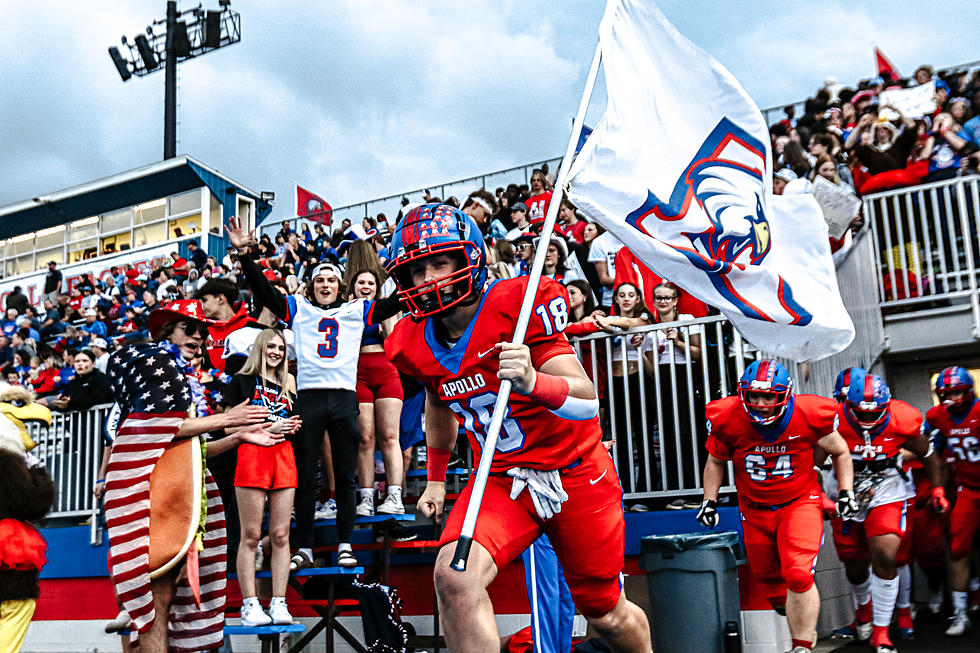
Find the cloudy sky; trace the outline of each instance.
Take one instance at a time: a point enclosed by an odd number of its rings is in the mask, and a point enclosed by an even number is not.
[[[279,199],[272,219],[289,217],[293,209],[292,186],[295,181],[324,196],[334,207],[561,155],[593,51],[604,0],[287,0],[280,2],[233,0],[232,7],[242,14],[242,42],[179,67],[178,152],[189,154],[254,190],[273,190]],[[122,83],[106,52],[123,34],[132,37],[165,12],[165,0],[33,1],[0,0],[4,18],[0,50],[1,206],[157,161],[163,152],[163,71]],[[850,83],[873,74],[872,42],[877,43],[905,75],[922,63],[946,66],[980,59],[975,32],[976,0],[931,3],[826,0],[821,3],[661,0],[660,7],[680,30],[727,66],[762,107],[800,100],[813,93],[828,75]],[[590,123],[601,115],[605,95],[601,87],[590,109]]]

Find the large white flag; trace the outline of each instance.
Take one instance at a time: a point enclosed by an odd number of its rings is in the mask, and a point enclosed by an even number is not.
[[[734,77],[712,57],[682,36],[649,0],[609,0],[600,27],[600,46],[608,96],[606,113],[589,138],[570,171],[569,194],[572,200],[624,243],[654,271],[704,301],[720,308],[750,342],[769,352],[801,361],[823,358],[844,349],[853,338],[853,327],[841,300],[829,248],[827,228],[818,205],[811,195],[775,196],[771,195],[772,161],[768,130],[760,111]]]

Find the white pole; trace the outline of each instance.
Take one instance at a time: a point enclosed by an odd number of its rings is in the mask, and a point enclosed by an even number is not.
[[[557,176],[556,185],[543,226],[539,242],[545,244],[537,248],[530,273],[526,291],[523,298],[512,342],[519,344],[523,343],[543,269],[545,257],[564,193],[564,188],[598,72],[601,59],[601,47],[597,44],[569,141]],[[482,449],[480,461],[451,566],[458,571],[464,571],[491,466],[492,460],[509,399],[512,385],[511,380],[503,380],[493,410],[493,414]]]

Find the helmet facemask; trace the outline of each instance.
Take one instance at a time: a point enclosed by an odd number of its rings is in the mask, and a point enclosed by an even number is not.
[[[467,255],[468,249],[463,242],[432,247],[404,257],[400,257],[398,263],[390,269],[398,286],[398,296],[408,307],[413,316],[421,318],[443,313],[465,302],[482,290],[474,287],[474,272],[480,268],[482,253],[476,252],[472,262]],[[412,263],[437,255],[447,255],[456,262],[456,269],[451,273],[425,283],[415,285],[411,273]]]

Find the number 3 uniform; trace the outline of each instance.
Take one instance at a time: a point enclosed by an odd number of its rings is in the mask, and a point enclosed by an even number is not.
[[[621,487],[610,456],[600,443],[601,429],[595,411],[578,419],[562,418],[525,396],[513,392],[503,422],[474,537],[490,554],[499,568],[515,558],[545,531],[554,546],[576,605],[588,616],[602,616],[615,607],[621,592],[619,577],[623,565],[624,531]],[[389,358],[401,372],[416,378],[452,410],[479,456],[501,381],[497,377],[499,358],[495,345],[512,339],[518,311],[527,283],[526,277],[491,282],[482,294],[476,315],[459,341],[448,345],[436,337],[434,317],[400,320],[384,344]],[[556,356],[575,353],[562,332],[568,321],[568,293],[560,283],[542,277],[525,341],[535,370]],[[512,480],[505,473],[514,467],[561,471],[562,485],[569,498],[556,515],[544,522],[539,518],[528,492],[510,499]],[[448,517],[440,544],[450,543],[459,536],[472,485],[467,486]],[[602,542],[602,555],[596,555],[596,542]]]
[[[814,465],[814,448],[819,440],[832,432],[836,405],[833,400],[813,395],[792,395],[782,416],[770,426],[759,425],[751,421],[738,396],[728,397],[708,403],[706,409],[709,431],[706,450],[716,458],[733,463],[748,563],[759,580],[772,587],[768,599],[777,606],[785,602],[786,588],[799,594],[813,587],[813,567],[822,542],[823,528],[821,505],[821,491]]]

